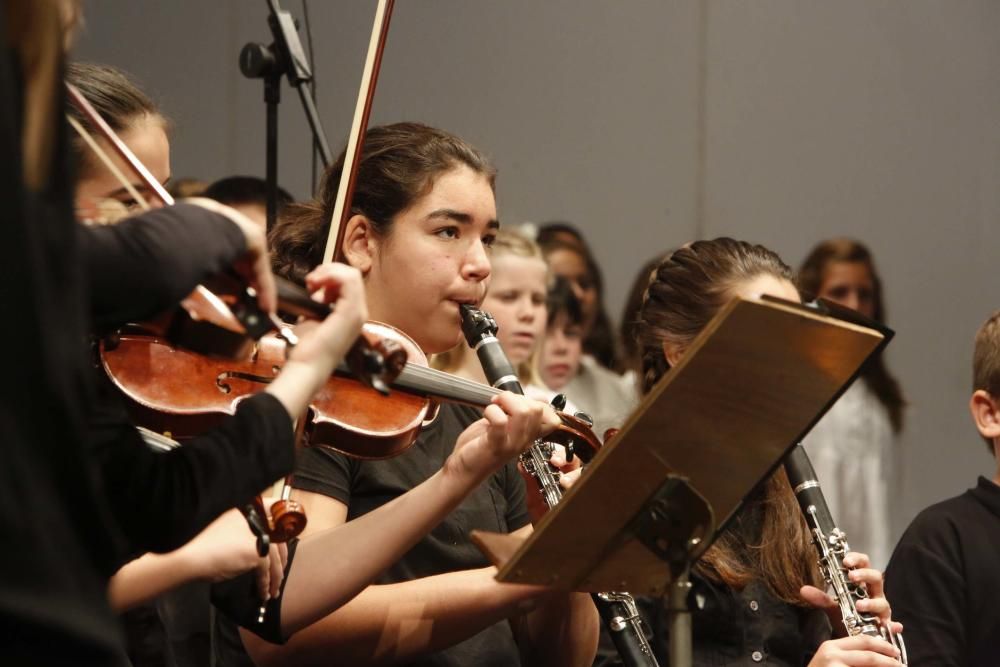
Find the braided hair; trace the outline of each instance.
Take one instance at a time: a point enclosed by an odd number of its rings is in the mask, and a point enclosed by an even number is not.
[[[790,282],[794,279],[791,269],[772,251],[762,246],[723,237],[712,240],[697,241],[681,247],[663,259],[652,273],[641,306],[635,333],[640,352],[644,394],[670,368],[663,352],[663,341],[669,342],[684,350],[730,297],[735,286],[762,275],[770,275]]]
[[[766,274],[792,283],[793,272],[775,253],[764,247],[728,238],[692,242],[678,249],[663,259],[650,275],[635,329],[636,341],[641,352],[642,390],[646,394],[671,367],[663,349],[666,342],[683,352],[742,284]],[[777,597],[791,604],[804,605],[798,590],[803,584],[822,585],[808,532],[783,469],[779,468],[745,506],[731,526],[719,538],[696,565],[695,570],[702,576],[739,590],[755,579],[762,580]]]

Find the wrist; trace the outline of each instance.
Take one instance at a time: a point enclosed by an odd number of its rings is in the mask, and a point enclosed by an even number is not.
[[[293,420],[300,418],[316,393],[330,376],[330,372],[324,372],[323,364],[315,364],[294,360],[287,360],[277,377],[265,388],[265,392],[270,394],[279,400]]]

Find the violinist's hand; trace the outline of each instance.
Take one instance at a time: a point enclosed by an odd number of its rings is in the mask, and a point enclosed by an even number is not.
[[[221,203],[204,197],[185,198],[184,202],[196,205],[224,216],[240,228],[244,235],[246,243],[246,254],[232,266],[258,293],[258,302],[261,308],[268,312],[274,312],[277,306],[277,299],[275,283],[270,266],[270,259],[267,247],[265,230],[243,213]]]
[[[555,411],[545,403],[508,392],[503,392],[493,398],[491,404],[484,409],[483,418],[469,426],[458,438],[455,449],[443,467],[444,472],[469,478],[475,483],[480,482],[505,463],[520,454],[538,438],[550,432],[561,423]]]
[[[560,487],[565,490],[571,487],[579,477],[582,472],[582,462],[579,456],[574,456],[572,461],[567,461],[565,447],[556,443],[548,463],[558,470],[558,479]],[[537,522],[549,509],[541,492],[539,482],[527,472],[519,462],[518,469],[525,481],[527,489],[526,504],[533,523]]]
[[[902,632],[902,624],[891,620],[891,608],[884,594],[882,571],[869,567],[870,561],[866,554],[855,552],[848,552],[842,563],[849,569],[848,576],[851,582],[862,583],[866,586],[869,596],[867,600],[860,600],[855,604],[859,612],[876,616],[883,627],[889,628],[895,633]],[[800,594],[805,601],[811,605],[825,610],[830,617],[834,630],[842,635],[846,633],[839,608],[832,596],[812,586],[803,586],[800,590]]]
[[[214,582],[229,579],[253,569],[257,571],[258,592],[263,601],[278,596],[287,560],[287,548],[285,544],[271,544],[269,557],[261,558],[257,553],[255,536],[251,532],[245,518],[238,510],[232,509],[221,515],[193,539],[178,550],[182,557],[188,559],[197,578]]]
[[[324,363],[332,368],[341,361],[358,336],[367,317],[367,310],[361,273],[355,268],[345,264],[331,262],[318,267],[306,276],[306,286],[316,301],[334,305],[334,312],[321,323],[303,322],[295,330],[301,337],[299,344],[290,352],[289,359],[311,363]]]
[[[289,351],[288,360],[277,378],[264,390],[278,398],[294,419],[299,417],[315,394],[325,383],[356,339],[367,316],[363,282],[359,271],[347,265],[329,262],[317,268],[305,277],[307,286],[314,294],[314,298],[322,302],[335,304],[334,312],[321,322],[303,322],[295,328],[300,342]]]

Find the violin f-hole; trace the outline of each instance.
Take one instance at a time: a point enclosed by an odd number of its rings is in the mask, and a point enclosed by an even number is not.
[[[230,379],[240,379],[252,382],[257,382],[263,384],[268,384],[274,379],[268,377],[236,371],[224,371],[217,376],[216,381],[216,385],[222,393],[227,394],[232,393],[232,386],[226,381]]]

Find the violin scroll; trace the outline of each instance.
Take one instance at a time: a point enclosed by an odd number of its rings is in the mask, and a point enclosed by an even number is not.
[[[263,557],[267,555],[268,541],[276,543],[285,543],[301,534],[305,527],[307,521],[305,513],[300,503],[290,499],[279,500],[272,504],[269,511],[265,507],[260,496],[256,496],[244,511],[253,530],[258,536],[258,552]]]

